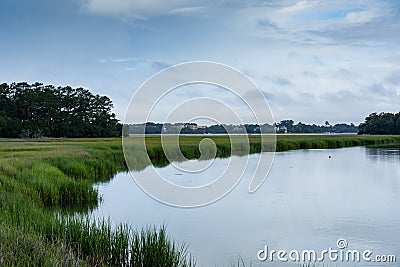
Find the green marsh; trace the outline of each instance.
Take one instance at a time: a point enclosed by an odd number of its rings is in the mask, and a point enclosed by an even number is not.
[[[187,246],[175,242],[166,235],[166,230],[163,226],[153,227],[139,225],[131,226],[121,223],[111,228],[112,223],[106,220],[93,222],[86,217],[87,212],[96,207],[101,199],[93,184],[100,181],[108,181],[118,172],[127,170],[120,138],[104,139],[42,139],[35,141],[0,139],[0,265],[11,266],[29,265],[54,266],[120,266],[192,266],[196,263],[187,252]],[[139,170],[151,164],[162,166],[169,164],[169,160],[184,160],[188,158],[228,157],[232,154],[239,155],[272,150],[271,146],[261,146],[259,135],[249,136],[249,145],[238,142],[237,147],[232,147],[228,136],[181,136],[179,140],[182,155],[172,150],[166,138],[165,149],[171,149],[172,158],[166,158],[159,136],[146,136],[148,159],[145,151],[139,149],[138,139],[134,137],[128,139],[134,160],[135,168]],[[283,135],[277,137],[276,150],[281,151],[297,149],[319,149],[366,145],[400,144],[400,136],[317,135]],[[205,146],[203,151],[199,149],[199,144],[204,137],[212,139],[216,145],[216,151],[210,146]]]

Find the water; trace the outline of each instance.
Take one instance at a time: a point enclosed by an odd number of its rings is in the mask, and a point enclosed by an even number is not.
[[[198,266],[230,266],[240,258],[249,266],[290,266],[299,266],[299,263],[283,263],[278,260],[262,262],[257,258],[257,252],[267,245],[270,250],[314,250],[318,253],[330,247],[337,249],[337,239],[346,239],[348,246],[344,251],[349,249],[363,251],[368,249],[373,252],[373,257],[377,255],[397,255],[397,263],[356,263],[346,264],[340,261],[334,263],[326,259],[323,266],[400,266],[400,148],[376,148],[355,147],[331,150],[301,150],[277,153],[268,179],[256,193],[250,195],[247,190],[251,178],[247,174],[234,190],[220,201],[204,207],[192,209],[175,208],[159,203],[140,190],[128,173],[119,173],[110,182],[96,185],[103,196],[104,201],[94,213],[95,216],[109,217],[114,221],[125,221],[136,227],[140,227],[151,224],[166,224],[169,235],[178,241],[189,244],[189,250],[196,257]],[[195,185],[210,182],[209,175],[199,176],[183,174],[171,165],[157,170],[176,184]],[[215,159],[209,172],[218,172],[229,163],[229,159]],[[250,155],[250,171],[257,158],[257,155]],[[180,164],[195,164],[192,161]]]

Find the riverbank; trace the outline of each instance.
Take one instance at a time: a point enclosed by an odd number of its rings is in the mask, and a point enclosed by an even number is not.
[[[4,140],[0,144],[0,266],[193,266],[194,262],[186,251],[186,246],[178,244],[167,236],[165,226],[140,226],[134,227],[121,223],[114,227],[112,222],[105,220],[93,222],[85,215],[97,205],[101,198],[93,187],[94,182],[110,180],[117,172],[126,170],[120,139],[80,139],[78,140],[30,140],[25,142]]]
[[[106,221],[89,224],[83,215],[98,205],[100,197],[93,187],[94,182],[110,180],[117,172],[127,170],[120,138],[108,138],[106,139],[56,139],[20,140],[0,139],[0,265],[31,265],[52,266],[56,265],[75,266],[94,266],[127,265],[144,266],[143,260],[148,259],[148,263],[163,262],[157,266],[189,266],[195,264],[186,252],[186,246],[182,247],[167,237],[164,228],[148,228],[142,231],[123,224],[111,229],[111,223]],[[298,149],[312,149],[335,148],[351,146],[370,145],[400,144],[400,136],[318,135],[277,135],[276,151],[284,151]],[[180,141],[182,153],[189,158],[197,158],[201,155],[198,145],[204,137],[213,139],[217,147],[216,156],[226,157],[233,153],[243,153],[242,149],[230,148],[229,136],[210,136],[181,136]],[[146,143],[152,163],[158,166],[169,164],[163,152],[159,136],[146,136]],[[262,151],[269,151],[272,147],[260,145],[260,136],[253,135],[249,137],[249,153],[256,153]],[[145,151],[137,151],[135,155],[138,159],[138,168],[144,168],[150,162],[142,161]],[[135,146],[140,139],[133,137],[127,140]],[[126,253],[129,247],[136,247],[136,253]],[[158,247],[163,247],[165,254],[157,254]],[[71,214],[82,214],[76,219],[71,219]],[[167,138],[167,144],[173,140]]]

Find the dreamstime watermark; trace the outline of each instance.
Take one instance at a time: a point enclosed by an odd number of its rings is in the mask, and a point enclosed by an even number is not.
[[[328,261],[335,262],[351,262],[358,263],[362,262],[367,263],[396,263],[396,255],[379,255],[368,249],[364,250],[353,249],[349,249],[347,240],[342,238],[338,240],[335,248],[329,247],[330,248],[318,252],[314,250],[301,250],[303,251],[295,250],[270,250],[268,246],[265,247],[257,252],[257,257],[259,261],[280,262],[324,262]]]
[[[180,207],[196,207],[205,205],[216,201],[230,192],[239,182],[246,170],[249,159],[250,145],[249,137],[244,127],[233,130],[225,125],[226,117],[242,126],[247,123],[248,118],[243,118],[243,108],[251,115],[252,123],[259,125],[260,139],[260,148],[269,148],[270,153],[259,154],[257,167],[251,173],[252,178],[248,190],[251,193],[255,192],[262,184],[266,178],[273,162],[276,140],[275,131],[260,125],[273,125],[272,113],[264,94],[254,82],[241,72],[227,65],[211,62],[188,62],[167,68],[154,75],[142,84],[134,94],[127,108],[124,120],[124,125],[148,122],[155,111],[163,100],[178,90],[185,91],[186,86],[199,85],[205,85],[217,87],[236,99],[241,104],[240,108],[225,97],[218,97],[218,94],[212,94],[192,97],[169,107],[168,112],[162,112],[164,116],[161,123],[176,122],[193,122],[197,120],[205,120],[224,127],[229,137],[231,149],[239,148],[242,155],[247,155],[247,160],[230,157],[228,166],[210,183],[201,186],[187,187],[174,184],[164,177],[152,166],[150,158],[147,153],[138,159],[138,151],[147,151],[145,134],[146,128],[145,123],[140,134],[135,136],[135,141],[128,137],[123,137],[123,148],[126,162],[132,176],[141,189],[156,200],[169,205]],[[192,173],[200,173],[212,165],[212,162],[205,165],[200,161],[198,165],[194,165],[184,168],[174,163],[177,159],[186,159],[180,149],[179,142],[180,135],[168,135],[161,133],[161,139],[162,151],[169,163],[181,172]],[[209,159],[210,154],[215,158],[218,150],[217,146],[212,138],[205,138],[199,143],[200,159]],[[138,165],[151,168],[145,174],[137,171]],[[207,153],[207,157],[202,155]]]

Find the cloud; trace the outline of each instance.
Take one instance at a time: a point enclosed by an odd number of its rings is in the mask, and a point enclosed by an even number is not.
[[[296,4],[285,7],[280,10],[281,13],[292,13],[308,9],[313,7],[318,4],[318,1],[312,0],[301,0],[303,1],[298,1]]]
[[[171,0],[167,1],[161,0],[115,0],[111,1],[107,0],[85,0],[82,5],[83,10],[91,13],[124,17],[138,20],[142,19],[143,20],[155,15],[176,15],[183,14],[185,15],[200,12],[203,8],[198,5],[198,1]]]
[[[377,18],[378,16],[377,14],[371,11],[355,11],[357,12],[352,12],[348,13],[345,17],[345,21],[349,22],[350,23],[364,23],[369,22]]]
[[[136,61],[138,60],[135,58],[125,57],[127,58],[119,58],[113,59],[110,61],[119,63],[123,62],[127,62]]]
[[[398,42],[400,37],[397,33],[399,26],[399,11],[388,1],[373,2],[365,1],[356,2],[352,1],[337,2],[322,0],[302,0],[300,1],[281,1],[281,6],[258,7],[251,12],[244,13],[250,16],[254,16],[254,25],[256,25],[257,33],[260,38],[283,40],[300,44],[326,45],[347,44],[351,45],[357,43],[366,42],[367,45],[375,45],[380,42],[390,39]],[[245,16],[238,16],[237,19],[246,20]]]
[[[383,98],[391,100],[394,98],[398,98],[400,96],[397,92],[395,88],[393,86],[389,86],[382,84],[375,83],[362,90],[368,95],[372,97],[372,98],[377,97]]]
[[[169,13],[169,14],[176,15],[190,15],[196,13],[200,13],[203,9],[204,11],[204,7],[198,6],[193,6],[191,7],[187,7],[172,9]]]
[[[118,57],[120,58],[103,59],[98,60],[98,62],[102,64],[111,63],[127,63],[131,62],[136,63],[140,61],[139,59],[132,57]]]

